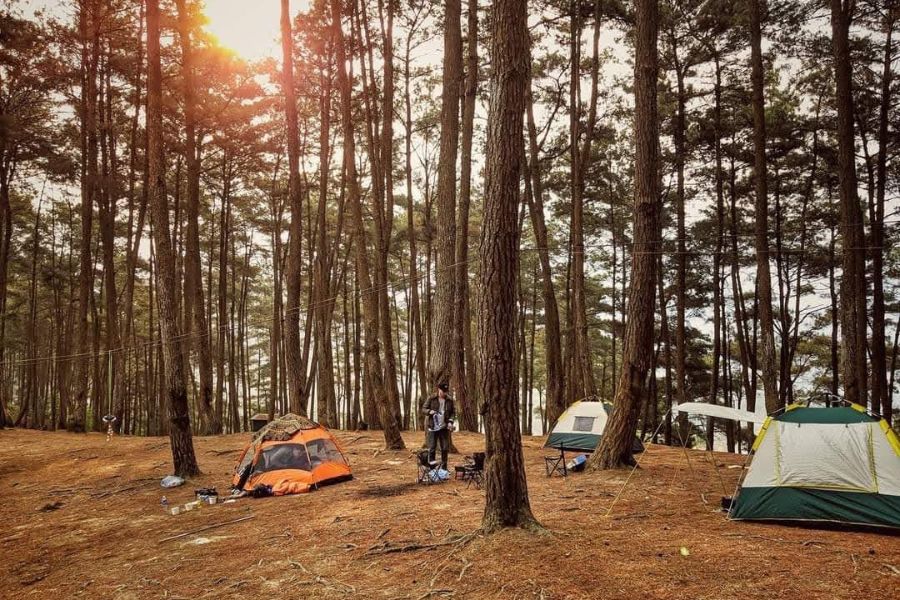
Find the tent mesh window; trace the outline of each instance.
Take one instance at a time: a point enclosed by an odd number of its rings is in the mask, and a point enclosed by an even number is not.
[[[324,462],[335,462],[341,464],[347,464],[345,459],[337,447],[331,440],[323,439],[309,441],[306,446],[309,453],[312,466],[314,467]]]
[[[297,469],[306,471],[310,470],[310,459],[306,447],[302,444],[282,444],[268,448],[263,451],[261,458],[257,463],[254,472],[258,473],[276,470],[287,469]]]
[[[576,416],[574,422],[573,431],[582,432],[588,432],[592,431],[595,418],[596,417]]]

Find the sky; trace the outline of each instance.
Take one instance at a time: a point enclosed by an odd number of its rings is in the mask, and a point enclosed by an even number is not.
[[[254,61],[269,57],[280,58],[280,0],[206,0],[204,12],[209,19],[206,29],[216,37],[222,45],[230,49],[243,58]],[[291,4],[291,11],[294,15],[301,9],[306,10],[308,4],[306,0],[294,0]]]
[[[269,57],[280,58],[280,0],[204,0],[204,12],[210,20],[206,27],[219,41],[222,45],[230,49],[243,58],[254,61]],[[39,11],[59,17],[69,10],[65,3],[55,0],[23,0],[22,7],[26,15]],[[308,10],[309,0],[291,0],[291,14]]]

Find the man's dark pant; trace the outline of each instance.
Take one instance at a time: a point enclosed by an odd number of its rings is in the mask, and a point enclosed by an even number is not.
[[[442,429],[437,431],[431,432],[428,442],[429,456],[429,461],[435,461],[436,447],[439,443],[441,451],[441,467],[447,471],[450,437],[449,430],[445,429]]]

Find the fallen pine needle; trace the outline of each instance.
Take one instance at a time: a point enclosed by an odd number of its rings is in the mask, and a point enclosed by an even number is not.
[[[161,539],[158,543],[161,543],[189,536],[198,533],[225,526],[236,523],[249,520],[256,517],[253,515],[249,515],[241,518],[229,521],[211,525],[196,529],[191,531]]]

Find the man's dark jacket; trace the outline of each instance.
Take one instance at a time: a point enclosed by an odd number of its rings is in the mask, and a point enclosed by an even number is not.
[[[448,394],[444,399],[445,404],[444,413],[444,423],[446,425],[455,418],[455,407],[453,399]],[[433,411],[438,412],[440,399],[436,394],[426,400],[422,406],[422,414],[427,417],[429,416],[429,411]],[[428,430],[432,427],[430,421],[428,424]]]

